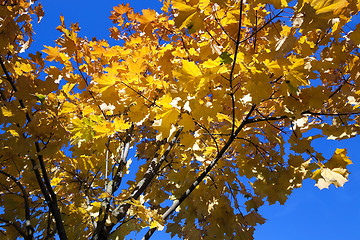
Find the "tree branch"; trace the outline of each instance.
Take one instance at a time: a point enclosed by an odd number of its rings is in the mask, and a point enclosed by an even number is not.
[[[134,199],[138,199],[140,196],[146,189],[156,175],[162,164],[165,161],[171,150],[178,138],[183,128],[179,128],[172,139],[170,140],[168,144],[169,144],[166,150],[163,154],[159,160],[157,154],[155,156],[151,161],[148,168],[143,177],[139,182],[133,191],[130,197],[130,198]],[[119,205],[113,212],[113,216],[115,216],[118,220],[119,221],[125,217],[128,210],[130,208],[131,204],[127,203],[125,204]],[[116,224],[112,224],[107,228],[111,229]]]
[[[224,28],[221,24],[220,21],[221,20],[217,18],[215,14],[215,19],[218,24],[223,32],[234,42],[236,42],[236,40],[231,37]]]
[[[61,215],[57,202],[57,197],[53,190],[51,186],[50,180],[48,176],[43,158],[43,156],[39,154],[37,154],[41,169],[43,177],[43,180],[51,198],[49,203],[49,207],[51,206],[53,216],[54,216],[58,232],[60,239],[67,239],[67,237],[65,229],[63,224]],[[38,142],[35,142],[36,146],[36,149],[38,153],[41,151]]]
[[[110,181],[105,190],[105,192],[112,196],[114,193],[119,187],[121,183],[123,175],[123,170],[126,165],[126,161],[130,147],[131,138],[134,127],[134,124],[132,124],[131,128],[127,131],[127,135],[125,141],[125,145],[121,154],[119,165],[117,169],[113,179]],[[102,202],[102,206],[99,211],[99,220],[97,221],[95,230],[93,235],[93,239],[101,239],[103,235],[104,236],[108,236],[109,232],[105,227],[106,220],[108,217],[110,206],[111,197],[108,197],[104,198]],[[104,216],[101,220],[100,217],[102,213],[102,208],[105,208]]]
[[[143,177],[137,185],[131,194],[130,199],[138,199],[143,192],[144,192],[155,176],[157,172],[160,168],[162,164],[166,159],[171,150],[178,138],[183,128],[180,128],[175,134],[169,143],[168,147],[159,160],[157,153],[151,161],[148,168]],[[126,216],[127,212],[131,205],[128,203],[118,205],[113,211],[112,214],[118,221],[118,222],[122,220]],[[99,230],[93,235],[92,240],[97,240],[101,239],[106,238],[116,224],[112,223],[111,225],[107,226],[105,231],[104,229],[100,232]]]
[[[311,112],[310,110],[306,110],[301,113],[301,115],[322,116],[344,116],[355,115],[359,115],[360,113],[360,112],[356,112],[340,113],[325,113],[319,112],[321,113]],[[248,123],[253,123],[265,121],[274,121],[286,119],[291,118],[288,116],[271,116],[269,117],[265,117],[248,119],[247,122]]]
[[[25,220],[26,236],[23,237],[26,239],[32,239],[33,237],[34,229],[31,225],[30,216],[30,206],[28,197],[29,197],[23,185],[13,176],[7,173],[2,170],[0,170],[0,173],[6,176],[16,183],[15,184],[20,188],[20,189],[23,195],[24,203],[25,216]]]
[[[231,69],[230,74],[229,80],[230,84],[230,89],[231,93],[230,93],[232,105],[232,129],[231,133],[233,136],[235,129],[235,114],[236,116],[235,109],[236,109],[235,102],[235,98],[233,88],[233,76],[235,68],[240,41],[240,35],[242,26],[242,22],[243,4],[243,0],[241,0],[240,5],[240,16],[238,29],[236,42],[235,45],[235,49],[234,58]]]
[[[24,237],[24,239],[31,239],[33,238],[28,238],[27,233],[22,230],[19,223],[18,222],[14,222],[10,220],[5,220],[7,219],[0,218],[0,222],[1,221],[9,225],[13,226],[22,237]]]
[[[42,178],[39,170],[35,160],[30,158],[38,182],[41,190],[48,205],[50,210],[54,216],[60,239],[63,240],[67,240],[67,236],[62,220],[61,216],[60,211],[57,204],[56,194],[54,193],[52,188],[48,177],[43,159],[43,157],[40,153],[41,149],[38,142],[35,142],[35,145],[38,159],[42,170],[43,178]],[[13,89],[16,93],[18,91],[12,78],[6,68],[1,58],[0,59],[0,64],[5,74],[8,81]],[[28,122],[31,122],[32,120],[27,110],[26,112],[26,118]],[[19,105],[20,103],[21,108],[26,108],[22,100],[18,99]],[[25,135],[22,136],[26,139]]]
[[[162,218],[165,220],[172,214],[175,210],[191,193],[203,180],[212,169],[223,156],[239,133],[244,127],[248,122],[250,115],[254,112],[256,105],[253,105],[248,113],[240,125],[236,130],[229,138],[221,150],[217,155],[207,167],[201,174],[192,184],[178,199],[174,201],[171,207],[163,214]],[[156,230],[156,228],[151,228],[145,235],[142,240],[148,240]]]
[[[210,132],[204,125],[199,122],[197,122],[193,117],[194,122],[206,131],[209,136],[210,136],[214,143],[216,147],[217,151],[217,153],[220,151],[216,140],[214,136],[214,134],[210,133]]]
[[[148,169],[141,180],[137,185],[134,190],[131,196],[131,198],[137,199],[143,193],[154,177],[167,157],[179,136],[182,130],[182,128],[180,128],[175,134],[174,136],[169,143],[169,144],[166,150],[159,160],[158,160],[156,155],[152,160],[148,168]]]

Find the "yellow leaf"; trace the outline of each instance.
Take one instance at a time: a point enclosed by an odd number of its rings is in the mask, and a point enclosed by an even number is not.
[[[231,117],[230,117],[227,115],[221,113],[217,113],[216,117],[217,116],[219,122],[223,122],[221,121],[225,120],[231,123],[232,121]]]
[[[93,126],[92,128],[95,132],[96,133],[96,137],[94,138],[97,138],[109,135],[113,133],[114,131],[114,127],[111,123],[105,122],[101,123],[97,123],[99,124]]]
[[[219,67],[220,63],[220,61],[208,60],[206,61],[201,65],[205,68],[210,68]]]
[[[307,19],[314,22],[316,27],[320,27],[319,28],[323,27],[327,25],[327,23],[321,20],[327,20],[339,16],[339,15],[343,9],[347,7],[349,4],[347,0],[307,0],[303,2],[303,4],[300,9],[305,15]]]
[[[142,14],[140,18],[139,17],[139,22],[143,24],[144,24],[154,21],[156,18],[156,12],[155,10],[145,9],[143,11],[142,9],[143,16]]]
[[[218,122],[219,120],[220,122],[224,120],[225,120],[230,123],[232,124],[233,122],[232,117],[231,117],[228,115],[223,114],[221,113],[217,113],[216,117],[218,118]],[[235,121],[235,125],[238,125],[236,126],[240,125],[240,123],[236,118]]]
[[[8,108],[4,106],[5,107],[1,107],[1,111],[3,116],[8,117],[9,117],[13,116],[12,111],[8,109]]]
[[[108,192],[103,192],[99,197],[99,199],[104,198],[110,197],[112,196],[107,193]]]
[[[22,71],[24,72],[28,72],[32,71],[32,68],[30,64],[26,63],[21,63],[21,65],[20,66]]]
[[[357,24],[354,31],[349,34],[349,37],[351,40],[352,41],[356,44],[359,45],[360,43],[360,24]]]
[[[184,91],[188,92],[199,93],[198,89],[200,89],[209,81],[209,77],[202,77],[202,73],[198,66],[193,62],[188,62],[190,61],[183,60],[182,63],[182,68],[178,69],[173,72],[175,77],[176,77],[180,84],[187,90]]]
[[[324,164],[330,169],[342,167],[342,168],[346,168],[347,165],[352,164],[352,162],[346,154],[347,154],[347,150],[345,149],[341,149],[337,148],[334,154],[330,160]]]
[[[128,67],[130,72],[134,74],[139,75],[146,69],[146,67],[145,63],[143,59],[139,59],[135,61],[131,58],[128,58],[126,61]]]
[[[157,116],[158,120],[154,122],[153,127],[159,131],[159,138],[165,138],[169,137],[171,128],[172,125],[175,124],[177,119],[178,119],[179,114],[179,110],[175,108],[171,108],[171,109]]]
[[[263,97],[265,96],[270,96],[272,91],[272,87],[268,80],[269,78],[266,74],[265,72],[253,72],[255,73],[250,73],[250,81],[246,82],[246,86],[251,96],[254,103],[258,103],[265,98]]]
[[[183,74],[185,74],[191,76],[195,78],[201,75],[202,74],[200,70],[197,65],[193,62],[188,62],[190,61],[183,60],[182,63],[182,70]]]
[[[307,0],[306,2],[310,3],[311,6],[316,10],[316,14],[323,14],[340,10],[344,8],[349,4],[347,0]]]
[[[158,221],[153,220],[150,225],[150,228],[156,228],[160,231],[162,231],[164,227],[165,226],[161,225]]]
[[[178,118],[179,113],[178,109],[172,108],[172,109],[162,114],[161,117],[162,121],[167,125],[168,124],[175,123],[175,122]]]
[[[7,130],[9,131],[11,135],[15,137],[19,137],[20,136],[18,132],[12,129]]]
[[[276,76],[274,77],[282,76],[283,74],[283,67],[279,65],[277,61],[276,60],[274,61],[270,61],[269,59],[265,59],[264,64],[265,62],[265,64],[268,68],[270,72],[271,72]]]
[[[130,128],[131,124],[127,122],[125,122],[124,118],[123,120],[123,116],[119,117],[121,118],[116,118],[114,121],[115,127],[115,131],[123,131]]]
[[[207,147],[206,148],[206,149],[204,153],[205,156],[209,157],[213,155],[215,153],[216,155],[217,151],[217,149],[218,148],[209,146]]]
[[[170,94],[166,94],[164,95],[157,101],[157,105],[158,105],[162,106],[162,110],[163,108],[164,110],[172,108],[172,105],[170,104],[172,101],[173,100]]]
[[[191,19],[197,11],[197,7],[195,6],[191,6],[185,2],[181,0],[176,0],[171,2],[173,7],[179,11],[179,13],[175,18],[175,26],[179,28],[186,27],[191,21]]]
[[[52,187],[56,186],[61,182],[62,178],[60,178],[56,177],[56,178],[51,179],[51,186],[54,186]]]
[[[101,91],[104,91],[109,87],[114,85],[116,81],[116,78],[112,76],[108,76],[107,74],[102,74],[100,77],[95,79],[95,80],[99,85],[99,89],[100,87]]]
[[[61,109],[60,113],[63,114],[68,114],[75,111],[76,110],[75,105],[67,101],[65,101],[61,107]]]
[[[341,174],[336,169],[332,170],[328,168],[325,168],[321,169],[321,176],[324,178],[320,178],[315,186],[319,187],[319,189],[328,188],[330,184],[334,184],[337,187],[342,187],[348,180]]]
[[[113,7],[114,11],[120,15],[121,15],[129,11],[130,10],[129,3],[125,4],[127,5],[123,4],[119,4],[119,6],[115,6]]]
[[[71,93],[69,92],[72,91],[76,84],[77,83],[67,83],[63,86],[62,90],[67,94]]]
[[[101,204],[101,202],[94,202],[92,203],[91,204],[91,205],[97,208],[100,208]]]
[[[60,55],[59,48],[56,46],[57,47],[45,46],[44,47],[48,48],[42,51],[47,54],[49,55],[46,58],[47,61],[51,61],[56,60],[56,62],[59,58],[59,53]]]
[[[187,114],[182,114],[182,118],[179,122],[179,124],[183,126],[184,127],[184,131],[189,131],[187,130],[194,131],[195,129],[195,125],[193,119]]]

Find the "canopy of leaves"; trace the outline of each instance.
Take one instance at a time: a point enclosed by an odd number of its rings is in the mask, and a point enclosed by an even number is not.
[[[252,239],[256,224],[263,224],[266,220],[256,211],[266,202],[284,204],[294,188],[300,188],[304,179],[315,179],[319,188],[342,187],[347,180],[350,160],[345,149],[337,149],[331,158],[327,159],[310,144],[314,139],[323,138],[340,140],[354,137],[359,134],[360,70],[360,24],[353,29],[349,25],[360,8],[359,0],[300,0],[294,3],[287,0],[255,1],[217,0],[163,0],[162,13],[146,10],[136,14],[128,4],[115,6],[110,17],[114,24],[109,35],[120,42],[112,47],[106,41],[79,37],[80,27],[76,23],[66,24],[63,16],[57,29],[61,35],[54,46],[46,46],[42,53],[22,54],[32,43],[32,19],[40,20],[44,14],[40,2],[23,0],[0,0],[0,7],[0,127],[0,205],[3,210],[0,215],[0,233],[9,240],[21,236],[25,239],[49,239],[56,235],[61,239],[123,239],[131,232],[151,227],[144,239],[149,239],[154,231],[167,225],[167,231],[184,239]],[[128,154],[131,147],[136,148],[136,166],[132,167]],[[121,181],[131,171],[136,173],[135,181]]]

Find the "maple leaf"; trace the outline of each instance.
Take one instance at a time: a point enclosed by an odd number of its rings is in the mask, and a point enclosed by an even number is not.
[[[329,184],[333,184],[337,187],[341,187],[348,181],[343,175],[343,171],[340,170],[342,169],[334,169],[330,170],[329,168],[323,168],[320,173],[321,175],[321,179],[320,177],[315,185],[316,186],[320,189],[329,188]]]
[[[147,24],[155,20],[156,18],[156,12],[153,10],[148,9],[144,9],[143,11],[142,9],[142,13],[143,13],[139,19],[139,22],[142,24]]]
[[[187,28],[187,29],[189,33],[193,33],[197,31],[202,28],[202,15],[199,10],[197,5],[192,5],[194,6],[189,5],[183,0],[174,0],[176,1],[172,1],[173,8],[177,9],[179,11],[177,16],[175,18],[175,26],[179,28],[183,28],[183,27]]]
[[[299,5],[299,11],[303,13],[296,16],[303,19],[304,30],[308,30],[312,27],[313,28],[324,29],[330,26],[328,20],[334,18],[338,17],[347,6],[349,4],[347,0],[319,0],[313,1],[307,0],[302,2],[302,6]]]
[[[336,149],[334,154],[330,160],[328,162],[327,160],[326,166],[331,169],[333,168],[340,167],[345,168],[350,164],[352,164],[352,162],[347,155],[347,150],[345,149]]]
[[[305,3],[309,2],[316,12],[314,13],[317,15],[325,14],[331,12],[339,12],[349,4],[348,1],[344,0],[316,0],[314,1],[305,1]]]
[[[119,40],[121,36],[119,29],[117,27],[113,26],[112,28],[109,28],[110,33],[110,37],[116,40]]]
[[[349,34],[349,37],[355,44],[360,45],[360,24],[357,24],[354,31]]]
[[[121,15],[127,12],[132,8],[129,7],[129,3],[125,4],[127,5],[123,4],[118,5],[120,6],[115,6],[113,7],[114,11],[120,15]]]
[[[34,8],[36,14],[38,18],[38,23],[39,23],[45,14],[45,11],[44,13],[43,8],[41,4],[39,2],[38,5],[37,4]]]

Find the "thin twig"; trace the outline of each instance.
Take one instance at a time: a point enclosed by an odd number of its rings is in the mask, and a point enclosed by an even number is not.
[[[239,42],[239,44],[240,44],[248,40],[258,33],[260,31],[271,22],[272,22],[272,20],[279,16],[283,11],[282,9],[280,12],[273,17],[271,18],[263,25],[258,29],[255,31],[250,35],[244,39]]]
[[[159,108],[162,108],[159,106],[154,102],[150,100],[139,92],[139,91],[136,90],[127,84],[123,82],[120,82],[130,89],[146,100],[152,104],[153,105]]]
[[[211,133],[210,132],[204,125],[198,122],[193,119],[195,123],[205,130],[214,142],[217,150],[217,154],[219,152],[219,148],[216,140],[213,134]]]
[[[243,4],[243,0],[241,0],[240,5],[240,16],[238,29],[237,38],[235,45],[235,49],[234,58],[232,65],[232,66],[229,79],[231,93],[230,93],[232,105],[232,132],[230,133],[234,134],[235,128],[235,120],[236,116],[235,109],[236,109],[235,102],[235,98],[233,90],[233,76],[235,68],[237,57],[238,50],[239,48],[241,28],[242,28],[242,22]]]

